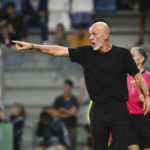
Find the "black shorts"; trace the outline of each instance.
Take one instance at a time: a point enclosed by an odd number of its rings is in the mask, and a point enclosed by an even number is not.
[[[129,145],[138,145],[143,148],[150,148],[150,114],[148,114],[145,116],[140,114],[138,115],[130,115],[130,121],[131,131],[128,133],[130,134],[129,139]]]
[[[128,140],[129,126],[129,113],[125,102],[121,102],[105,103],[100,104],[94,102],[92,105],[90,112],[90,121],[92,137],[92,150],[108,150],[108,143],[110,132],[112,133],[113,140],[112,149],[117,150],[127,150],[128,144]]]
[[[150,0],[140,0],[139,3],[139,9],[142,11],[146,11],[150,10]]]

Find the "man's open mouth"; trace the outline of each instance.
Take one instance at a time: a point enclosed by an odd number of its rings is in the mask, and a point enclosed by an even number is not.
[[[96,47],[95,46],[97,45],[93,42],[92,41],[92,46]]]

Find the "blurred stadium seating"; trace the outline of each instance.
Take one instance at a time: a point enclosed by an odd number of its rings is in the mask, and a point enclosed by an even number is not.
[[[48,6],[49,12],[57,11],[58,12],[69,12],[70,10],[70,0],[63,0],[59,1],[59,4],[58,1],[54,0],[50,0]]]
[[[102,12],[116,12],[117,10],[117,1],[115,0],[96,0],[95,3],[95,10],[97,13]]]
[[[68,30],[69,32],[71,25],[70,17],[68,13],[69,12],[61,11],[63,12],[59,11],[51,11],[49,15],[48,28],[50,31],[55,31],[56,29],[56,27],[58,23],[62,23],[64,26],[67,32]]]
[[[77,0],[72,0],[71,8],[71,12],[72,14],[79,13],[92,13],[94,10],[94,1],[92,0],[81,0],[83,1]]]

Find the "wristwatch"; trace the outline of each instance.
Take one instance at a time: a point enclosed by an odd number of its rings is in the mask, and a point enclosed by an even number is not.
[[[31,45],[30,51],[31,50],[35,49],[34,48],[34,43],[30,43]]]

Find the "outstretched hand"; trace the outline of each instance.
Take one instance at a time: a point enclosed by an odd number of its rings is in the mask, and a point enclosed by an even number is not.
[[[19,50],[28,50],[32,48],[32,44],[30,43],[25,42],[21,41],[11,41],[16,44],[16,49]]]

